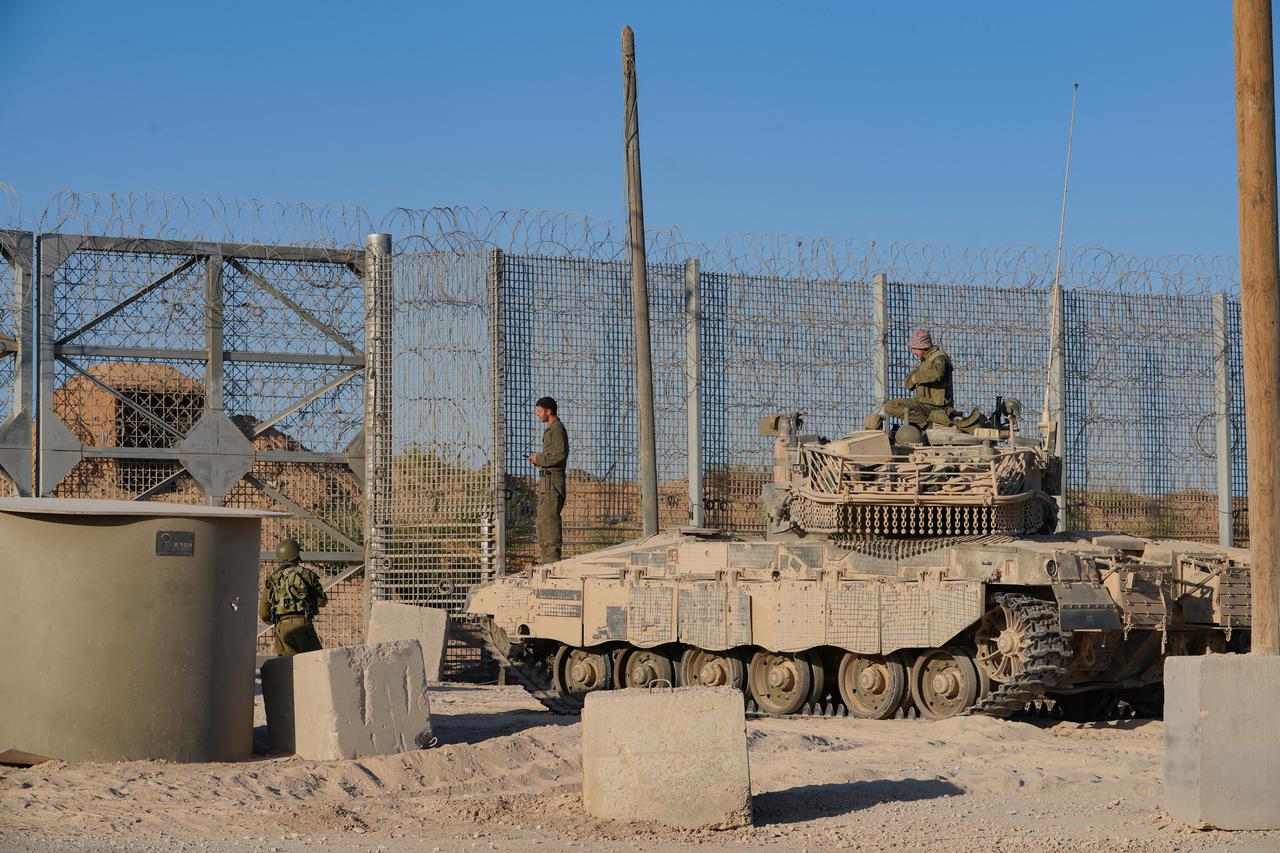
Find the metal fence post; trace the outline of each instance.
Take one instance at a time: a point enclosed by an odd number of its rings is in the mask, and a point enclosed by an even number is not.
[[[872,334],[873,356],[872,393],[873,412],[882,412],[888,399],[889,377],[887,276],[883,274],[874,274],[872,282]]]
[[[366,484],[365,555],[365,625],[367,629],[372,602],[379,597],[375,587],[386,574],[392,488],[392,310],[393,300],[392,243],[390,234],[374,233],[366,236],[364,270],[365,296],[365,480]]]
[[[1068,463],[1065,451],[1066,416],[1065,397],[1066,381],[1065,322],[1065,291],[1060,283],[1055,282],[1050,291],[1050,327],[1051,333],[1049,367],[1049,420],[1056,425],[1055,432],[1056,437],[1054,450],[1060,461],[1059,490],[1056,499],[1058,510],[1057,531],[1067,530],[1067,485]]]
[[[703,498],[703,468],[701,448],[702,421],[701,346],[701,283],[700,262],[696,259],[687,259],[684,268],[684,313],[686,340],[685,389],[687,413],[687,464],[691,525],[700,528],[705,525]]]
[[[1218,500],[1218,521],[1219,543],[1230,548],[1233,544],[1233,495],[1230,452],[1231,448],[1230,421],[1230,381],[1228,360],[1229,344],[1227,333],[1227,294],[1219,292],[1213,295],[1213,340],[1216,453],[1216,484]]]
[[[503,294],[505,255],[501,249],[493,249],[489,251],[487,278],[490,304],[491,386],[491,433],[493,442],[492,475],[494,510],[492,534],[494,538],[493,559],[493,572],[499,576],[505,575],[505,564],[507,548],[506,499],[507,492],[506,473],[505,377],[506,351],[504,335]]]

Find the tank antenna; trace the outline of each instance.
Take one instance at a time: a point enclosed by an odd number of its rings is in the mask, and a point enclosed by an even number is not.
[[[1054,286],[1055,291],[1061,287],[1062,259],[1073,137],[1077,110],[1079,85],[1077,81],[1073,86],[1072,111],[1069,125],[1068,140],[1061,207],[1060,224],[1055,263]],[[1057,337],[1061,332],[1057,327],[1057,311],[1051,311],[1050,315],[1048,372],[1044,389],[1041,425],[1046,428],[1050,423],[1049,406],[1050,394],[1054,373],[1054,354]],[[1060,423],[1058,427],[1059,432],[1063,427]],[[1058,394],[1062,393],[1064,389],[1058,389]]]

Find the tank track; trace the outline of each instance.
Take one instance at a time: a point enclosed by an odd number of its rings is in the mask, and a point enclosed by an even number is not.
[[[480,633],[485,646],[512,679],[548,710],[559,715],[576,715],[581,713],[583,703],[580,698],[564,696],[555,688],[549,667],[528,655],[511,654],[511,650],[523,646],[513,646],[496,635],[497,629],[492,619],[485,619],[482,623]]]
[[[995,597],[995,602],[1007,605],[1030,625],[1028,636],[1031,643],[1026,664],[1011,680],[998,686],[963,712],[964,714],[1006,718],[1022,712],[1045,698],[1044,694],[1055,686],[1066,672],[1071,650],[1065,635],[1058,629],[1058,612],[1051,603],[1018,593],[1007,593]],[[511,653],[512,646],[497,637],[492,619],[482,622],[481,635],[486,647],[507,673],[537,701],[550,711],[559,715],[576,715],[581,713],[583,703],[579,697],[565,696],[555,688],[549,667],[531,656]],[[809,706],[792,716],[830,717],[847,716],[847,710],[839,702]],[[758,713],[749,702],[748,713],[754,716]],[[902,715],[913,716],[909,710]]]
[[[1005,593],[995,597],[996,602],[1007,606],[1029,623],[1028,637],[1030,644],[1027,660],[1021,670],[1008,681],[998,686],[967,709],[964,714],[1005,718],[1021,711],[1030,703],[1044,698],[1045,692],[1054,687],[1067,671],[1067,663],[1071,656],[1071,650],[1066,638],[1058,626],[1058,612],[1052,604],[1029,596],[1015,593]]]

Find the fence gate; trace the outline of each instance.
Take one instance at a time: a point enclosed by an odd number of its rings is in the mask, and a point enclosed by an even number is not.
[[[364,252],[350,250],[63,235],[39,237],[37,492],[42,495],[209,503],[289,512],[291,517],[263,523],[263,572],[270,571],[274,542],[291,535],[302,544],[303,559],[321,567],[332,599],[317,623],[328,644],[358,642],[363,632],[362,569],[364,364]]]

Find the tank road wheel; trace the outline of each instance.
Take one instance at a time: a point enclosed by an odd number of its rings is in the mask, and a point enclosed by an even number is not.
[[[612,670],[611,687],[614,689],[622,689],[624,686],[623,682],[624,674],[623,662],[626,656],[631,651],[631,647],[622,647],[616,649],[610,653]]]
[[[975,637],[977,650],[976,661],[980,668],[991,680],[1002,683],[1009,681],[1026,665],[1028,651],[1031,644],[1030,625],[1021,615],[1007,604],[1002,602],[991,608],[984,614]]]
[[[751,693],[761,711],[771,715],[784,715],[796,713],[811,699],[815,681],[823,677],[822,671],[812,663],[808,654],[804,652],[789,654],[760,651],[753,656],[749,669],[748,677]]]
[[[908,689],[906,668],[896,656],[866,656],[848,651],[844,656],[839,668],[838,685],[840,694],[851,715],[867,719],[888,719],[894,716],[907,694]]]
[[[743,690],[746,683],[746,668],[741,658],[730,652],[712,652],[690,647],[684,652],[679,665],[680,686],[725,686]]]
[[[579,697],[594,690],[607,689],[612,685],[612,656],[608,653],[595,653],[582,649],[565,646],[561,646],[555,656],[553,663],[553,676],[554,686],[561,695]]]
[[[972,658],[960,650],[952,648],[927,650],[920,653],[912,666],[910,676],[910,689],[915,705],[922,717],[933,719],[944,719],[961,713],[976,700],[980,684],[978,672]]]
[[[675,666],[670,655],[658,649],[629,649],[621,658],[620,686],[643,688],[664,682],[668,686],[675,686]]]

